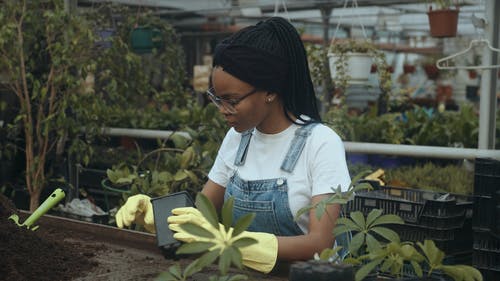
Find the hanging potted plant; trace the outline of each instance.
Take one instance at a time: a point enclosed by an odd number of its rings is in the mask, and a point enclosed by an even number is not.
[[[134,51],[139,54],[151,53],[153,49],[159,49],[163,48],[164,43],[162,34],[161,30],[155,27],[149,26],[136,26],[131,32],[131,46]]]
[[[360,41],[353,39],[349,39],[341,42],[332,42],[327,55],[329,59],[330,73],[331,77],[337,86],[344,89],[349,85],[366,84],[368,80],[371,71],[378,72],[380,78],[382,78],[382,74],[389,71],[390,69],[386,62],[384,53],[376,48],[376,47],[372,42],[365,40]],[[381,80],[381,86],[386,79]]]
[[[431,4],[427,13],[429,21],[430,29],[430,35],[433,37],[455,37],[457,32],[458,19],[459,9],[456,1],[450,0],[428,0],[429,3],[435,3],[435,9]],[[453,10],[452,6],[457,6]]]

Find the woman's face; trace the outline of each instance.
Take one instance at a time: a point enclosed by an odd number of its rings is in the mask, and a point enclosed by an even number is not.
[[[247,83],[242,81],[226,72],[220,67],[216,67],[213,71],[212,76],[213,94],[219,98],[227,100],[239,101],[233,105],[235,112],[231,112],[222,106],[219,107],[219,111],[223,114],[228,124],[238,132],[242,132],[251,128],[259,126],[270,115],[271,109],[270,103],[265,101],[270,98],[268,92],[259,90],[255,91],[255,87]]]

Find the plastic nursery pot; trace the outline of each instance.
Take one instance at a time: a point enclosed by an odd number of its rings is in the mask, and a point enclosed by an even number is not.
[[[372,58],[369,54],[363,53],[354,53],[350,53],[344,54],[346,63],[345,70],[345,75],[349,78],[348,84],[362,84],[366,83],[369,79],[372,63]],[[340,57],[339,55],[332,53],[328,54],[329,59],[329,63],[331,78],[335,80],[337,75],[337,69],[336,64]]]
[[[405,74],[410,74],[415,72],[416,68],[414,65],[406,64],[403,65],[403,70]]]
[[[433,37],[440,37],[438,38],[447,37],[455,37],[457,32],[458,18],[459,11],[458,6],[456,9],[452,9],[432,10],[432,7],[430,7],[428,12],[428,16],[430,28],[430,35]]]
[[[427,64],[423,66],[426,74],[428,78],[428,79],[432,80],[436,80],[439,76],[439,69],[435,66],[437,65],[431,64]]]
[[[151,53],[154,48],[159,49],[163,47],[164,43],[161,30],[156,28],[148,27],[137,27],[132,30],[130,39],[132,48],[136,53],[142,54],[147,53]]]

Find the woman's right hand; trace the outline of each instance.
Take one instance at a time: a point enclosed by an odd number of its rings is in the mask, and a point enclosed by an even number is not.
[[[148,195],[139,194],[129,197],[126,202],[118,211],[115,216],[117,226],[120,228],[127,226],[129,226],[133,223],[143,225],[146,230],[151,233],[155,233],[154,217],[152,204]]]

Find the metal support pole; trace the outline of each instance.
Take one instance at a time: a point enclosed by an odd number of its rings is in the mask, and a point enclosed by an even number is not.
[[[375,154],[401,156],[405,156],[429,158],[444,159],[457,159],[461,160],[465,159],[472,160],[476,158],[491,158],[500,160],[500,150],[476,149],[444,147],[430,146],[408,145],[381,144],[379,143],[368,143],[348,142],[344,142],[346,152],[352,153]]]
[[[323,31],[323,48],[327,51],[329,47],[330,39],[329,37],[330,19],[332,11],[332,6],[321,6],[320,9],[322,21]],[[327,109],[326,107],[329,103],[330,95],[329,90],[330,92],[330,86],[332,83],[330,75],[326,75],[325,79],[322,83],[322,93],[323,101],[321,105],[321,114],[325,113]],[[329,68],[329,64],[328,59],[324,59],[324,68],[327,69]]]
[[[482,71],[479,114],[479,130],[478,149],[495,149],[496,112],[497,106],[496,89],[497,79],[495,70],[486,69]],[[485,27],[486,36],[492,46],[498,49],[499,43],[499,36],[500,16],[498,12],[500,8],[500,4],[499,1],[493,0],[485,0],[485,11],[487,23]],[[486,65],[498,64],[498,54],[486,48],[482,58],[483,64]]]
[[[64,8],[66,12],[72,14],[72,13],[76,13],[77,7],[77,0],[65,0],[64,3]]]

